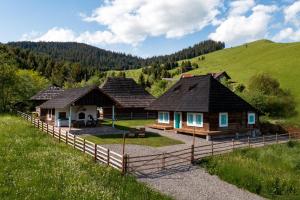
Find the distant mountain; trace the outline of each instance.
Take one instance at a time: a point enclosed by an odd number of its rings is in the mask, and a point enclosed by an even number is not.
[[[80,43],[68,42],[11,42],[6,44],[10,46],[28,50],[32,51],[35,53],[47,55],[53,59],[57,61],[68,61],[74,63],[78,63],[84,68],[88,67],[103,71],[104,70],[109,70],[134,69],[153,64],[154,63],[158,63],[175,62],[183,59],[187,59],[218,50],[225,48],[225,44],[221,42],[217,42],[210,40],[199,43],[191,47],[186,48],[173,54],[153,57],[145,59],[139,57],[121,53],[106,50],[85,44]]]

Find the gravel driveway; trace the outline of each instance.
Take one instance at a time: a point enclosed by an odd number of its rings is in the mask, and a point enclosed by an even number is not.
[[[170,170],[170,169],[140,176],[137,177],[139,181],[143,182],[163,193],[167,194],[178,200],[249,200],[263,199],[262,197],[236,187],[219,179],[217,176],[213,176],[209,174],[202,168],[188,164],[184,165],[178,166]],[[163,147],[157,147],[159,148],[137,145],[126,145],[125,153],[136,156],[166,152],[181,149],[188,147],[192,144],[192,136],[170,133],[162,131],[158,133],[164,136],[183,141],[186,144],[175,145]],[[102,145],[114,151],[122,153],[122,145],[114,144],[112,145]],[[196,138],[195,143],[197,145],[204,144],[208,144],[207,140],[200,138]]]

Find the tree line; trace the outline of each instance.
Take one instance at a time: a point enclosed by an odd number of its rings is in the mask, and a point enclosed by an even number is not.
[[[83,68],[87,68],[96,70],[100,71],[115,70],[134,69],[155,64],[160,64],[167,63],[176,62],[180,60],[192,58],[201,55],[225,48],[225,44],[222,42],[218,42],[211,40],[207,40],[194,45],[194,46],[183,49],[175,53],[168,55],[160,56],[156,56],[144,59],[140,57],[134,56],[127,54],[110,51],[91,46],[86,44],[70,42],[12,42],[7,44],[10,46],[20,48],[32,51],[39,54],[45,54],[49,56],[56,61],[68,61],[72,63],[77,63]]]

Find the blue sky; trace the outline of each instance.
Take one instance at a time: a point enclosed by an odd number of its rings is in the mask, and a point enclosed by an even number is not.
[[[212,39],[225,42],[226,46],[229,47],[264,38],[273,40],[277,42],[291,42],[300,40],[300,1],[286,0],[279,1],[271,0],[238,0],[234,1],[214,0],[162,0],[158,1],[152,0],[107,0],[103,1],[97,0],[28,0],[24,1],[18,0],[2,0],[0,4],[0,42],[28,40],[29,41],[73,41],[87,43],[98,47],[115,51],[128,53],[144,57],[171,53],[206,39]]]

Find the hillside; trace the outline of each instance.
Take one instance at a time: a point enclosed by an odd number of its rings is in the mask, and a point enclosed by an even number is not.
[[[105,165],[96,164],[90,157],[52,138],[36,129],[27,122],[15,116],[5,115],[0,115],[0,187],[0,199],[4,200],[13,199],[71,199],[98,199],[113,200],[117,199],[130,200],[151,199],[166,200],[171,198],[158,193],[144,184],[140,183],[133,177],[129,175],[123,177],[119,171]]]
[[[294,43],[276,43],[266,40],[261,40],[232,48],[229,48],[211,53],[205,55],[205,60],[198,59],[201,57],[194,58],[189,60],[198,63],[199,68],[188,73],[195,74],[205,74],[209,72],[227,71],[234,81],[243,83],[247,85],[249,79],[252,75],[263,72],[268,73],[279,80],[281,85],[285,88],[289,89],[295,96],[298,104],[297,109],[300,114],[300,42]],[[297,117],[292,120],[296,121],[300,120],[300,115]]]
[[[68,61],[74,63],[79,63],[81,67],[85,67],[92,68],[98,70],[109,70],[134,69],[150,65],[154,63],[158,63],[175,62],[184,59],[192,58],[196,56],[222,49],[224,48],[225,44],[221,42],[217,42],[210,40],[200,42],[191,47],[186,48],[169,55],[165,55],[152,57],[146,59],[122,53],[115,52],[102,49],[92,46],[86,44],[71,42],[13,42],[6,44],[10,46],[28,50],[38,53],[46,54],[57,61]]]

